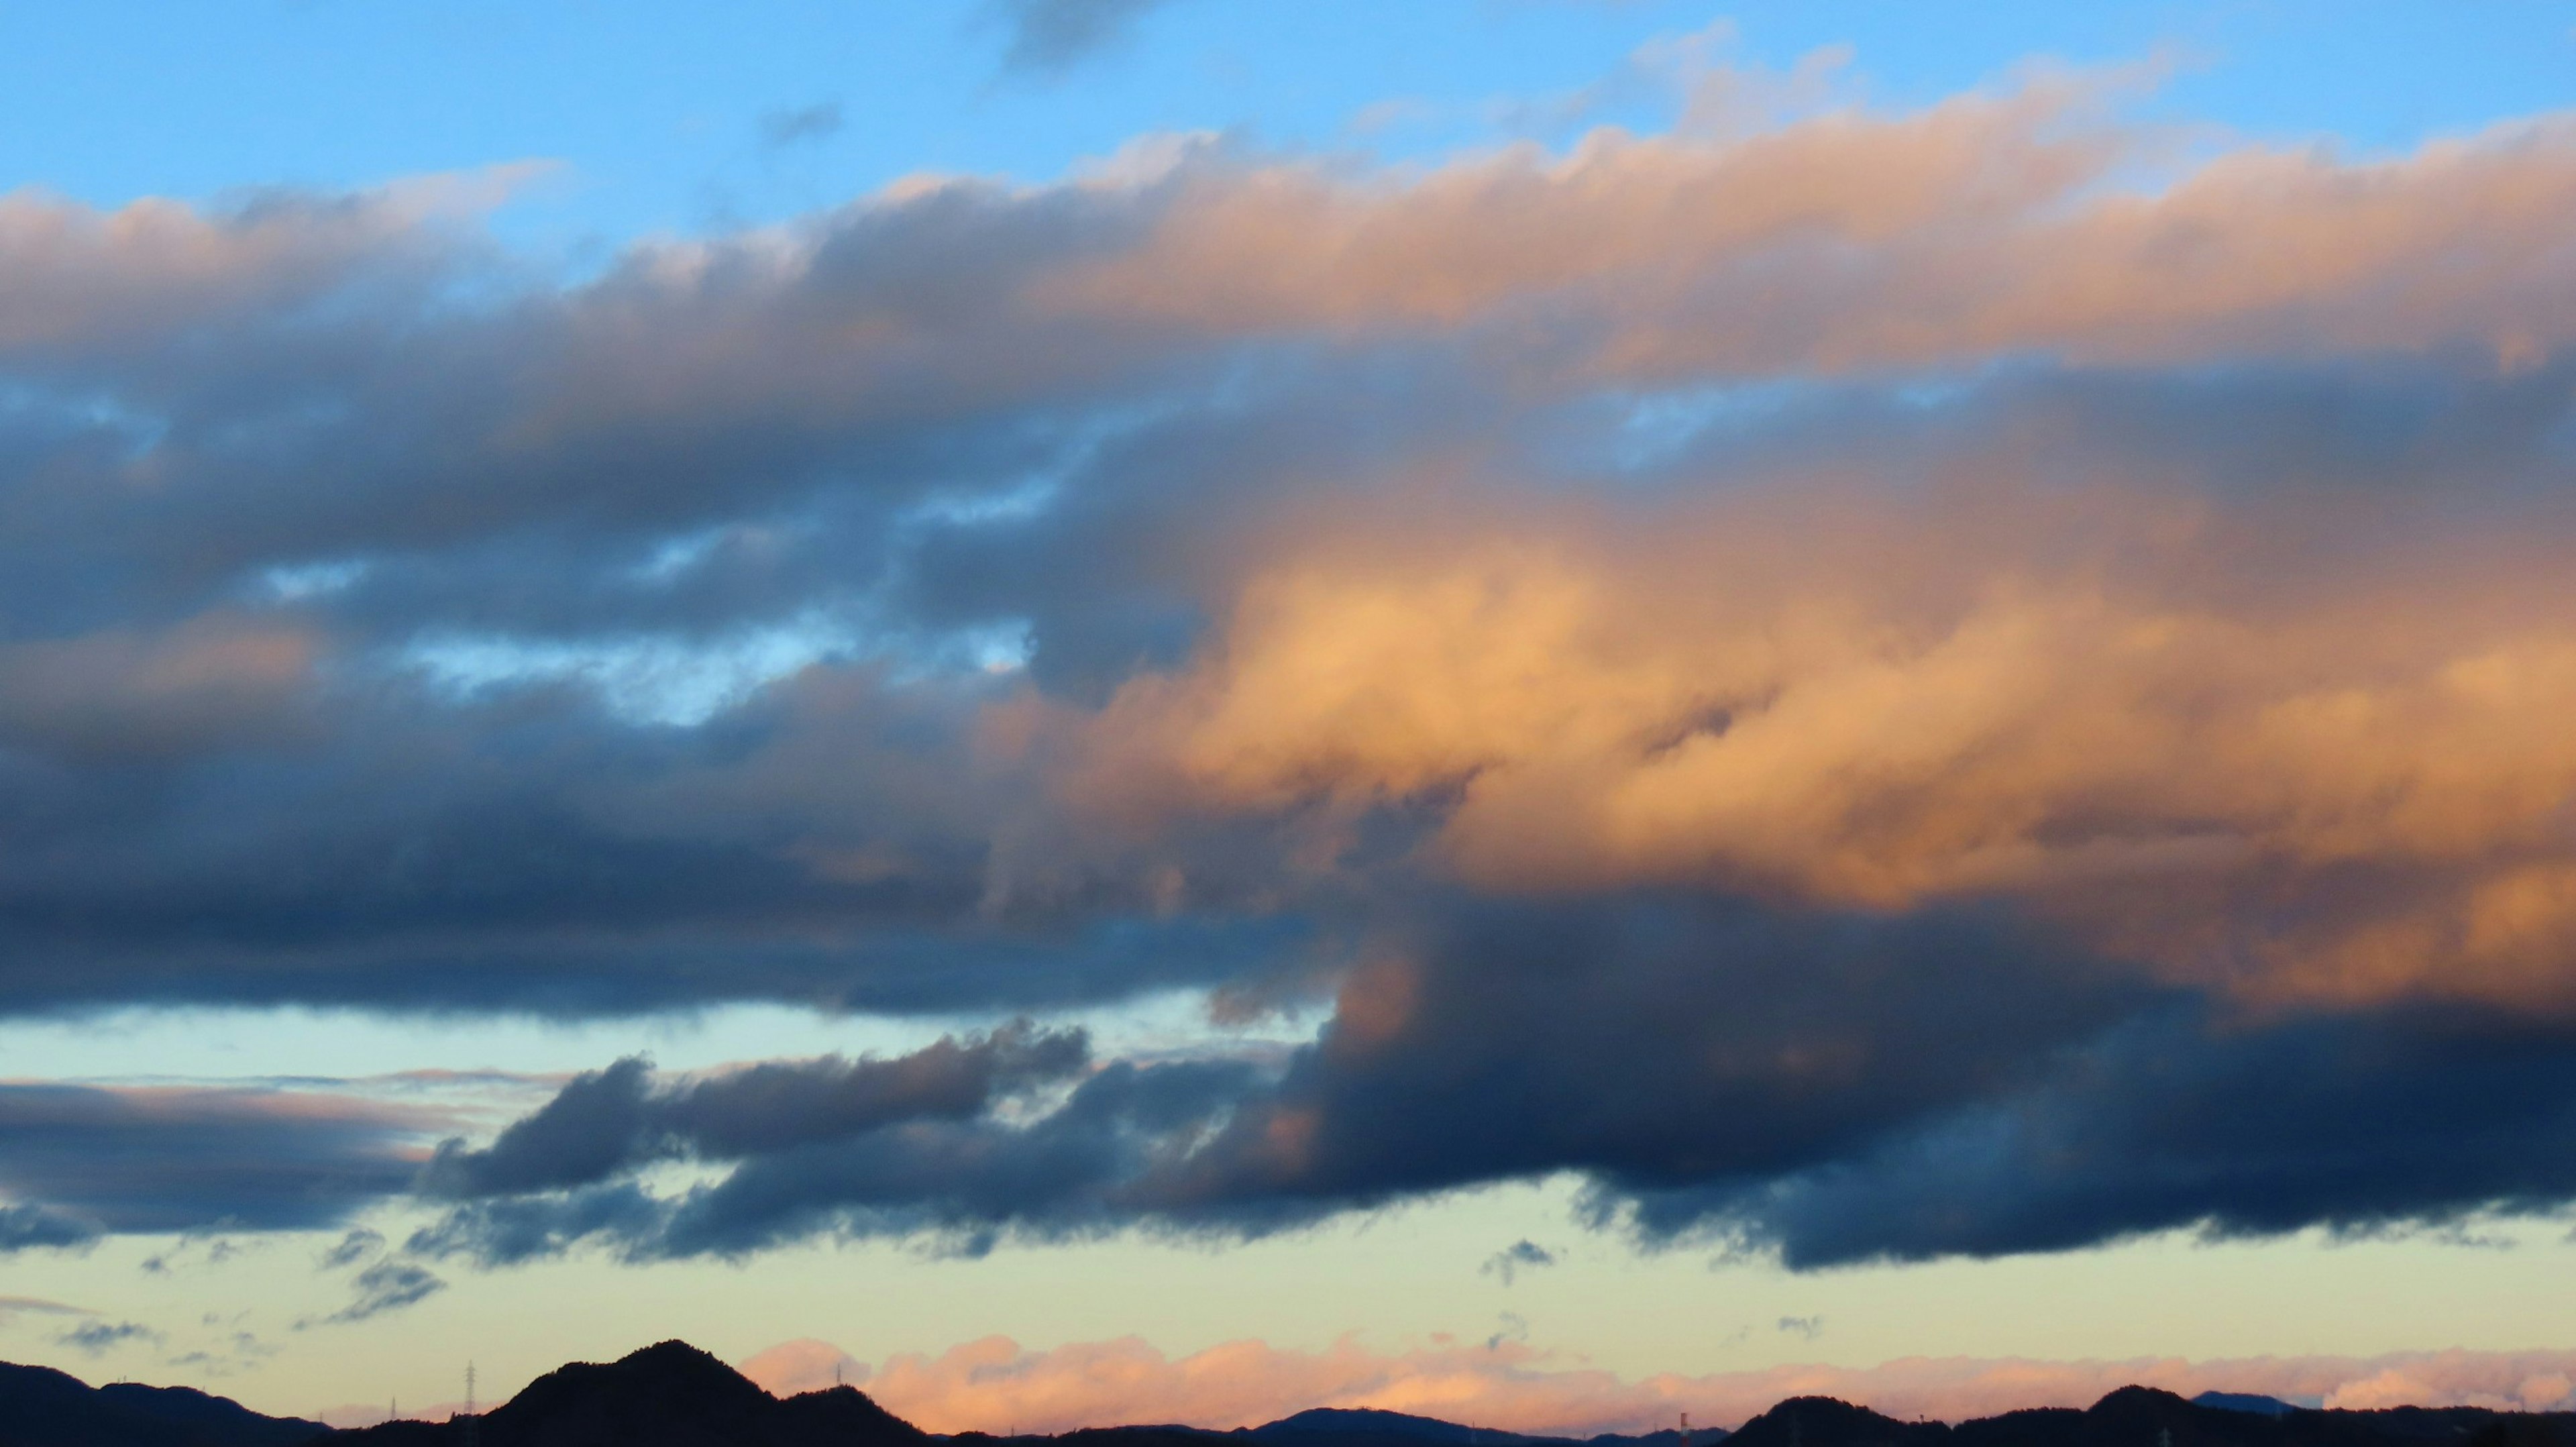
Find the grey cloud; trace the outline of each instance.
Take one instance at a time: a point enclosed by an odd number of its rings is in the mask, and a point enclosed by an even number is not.
[[[1784,1334],[1794,1334],[1811,1341],[1822,1334],[1825,1320],[1820,1316],[1804,1316],[1785,1316],[1778,1319],[1776,1330]]]
[[[773,148],[821,140],[838,133],[845,124],[843,110],[839,102],[825,101],[805,106],[768,112],[760,118],[759,129],[763,142]]]
[[[322,1255],[317,1264],[324,1271],[353,1265],[381,1253],[386,1245],[382,1233],[366,1228],[356,1228],[345,1233],[341,1239]]]
[[[1170,0],[994,0],[991,9],[1008,31],[1004,61],[1011,69],[1057,73],[1117,43],[1147,14]]]
[[[159,1342],[163,1334],[142,1324],[129,1321],[113,1323],[102,1321],[89,1321],[57,1335],[53,1340],[94,1356],[102,1354],[112,1348],[134,1341]]]
[[[413,1233],[405,1244],[408,1251],[436,1258],[466,1256],[486,1265],[505,1265],[559,1255],[587,1241],[602,1240],[632,1244],[652,1241],[670,1217],[670,1205],[628,1181],[548,1194],[499,1198],[460,1205]]]
[[[1053,1109],[1023,1124],[987,1116],[920,1119],[799,1141],[740,1160],[716,1182],[665,1200],[626,1182],[496,1198],[462,1205],[412,1238],[412,1250],[503,1263],[562,1251],[596,1238],[630,1259],[707,1255],[740,1256],[815,1235],[933,1237],[951,1250],[978,1255],[1005,1236],[1052,1240],[1116,1232],[1152,1218],[1151,1177],[1157,1162],[1213,1125],[1254,1089],[1261,1073],[1238,1062],[1190,1062],[1144,1065],[1119,1061],[1088,1077]]]
[[[33,1248],[68,1248],[84,1246],[98,1239],[103,1232],[98,1225],[40,1205],[0,1205],[0,1255]]]
[[[2549,1211],[2576,1194],[2576,1044],[2564,1027],[2500,1018],[2488,1011],[2413,1009],[2245,1030],[2186,1012],[2145,1016],[2103,1034],[2034,1086],[1923,1120],[1879,1144],[1828,1164],[1737,1187],[1644,1196],[1638,1210],[1657,1230],[1711,1223],[1798,1266],[2065,1249],[2181,1226],[2219,1237],[2269,1235],[2317,1225],[2354,1233],[2456,1224],[2486,1212]]]
[[[13,1245],[74,1245],[100,1232],[173,1232],[225,1225],[253,1231],[324,1227],[407,1186],[420,1167],[412,1145],[419,1128],[407,1114],[346,1100],[293,1099],[256,1091],[123,1090],[59,1085],[0,1085],[0,1187],[25,1203],[0,1212]]]
[[[1013,1092],[1069,1076],[1088,1062],[1088,1043],[1081,1031],[1041,1031],[1023,1021],[979,1037],[947,1037],[904,1057],[763,1064],[724,1075],[657,1088],[648,1062],[634,1057],[571,1081],[539,1111],[511,1125],[489,1147],[469,1151],[460,1140],[446,1143],[422,1178],[428,1193],[454,1197],[484,1197],[586,1186],[661,1159],[731,1160],[849,1137],[908,1123],[978,1117]]]
[[[446,1288],[447,1283],[428,1269],[412,1262],[387,1260],[370,1265],[352,1280],[356,1298],[347,1306],[325,1317],[296,1323],[299,1330],[315,1325],[352,1324],[409,1307]]]
[[[1775,913],[1670,899],[1456,912],[1397,966],[1353,976],[1333,1025],[1280,1074],[1242,1062],[1104,1066],[1049,1112],[1021,1121],[966,1115],[749,1152],[711,1183],[659,1198],[630,1182],[524,1192],[463,1204],[413,1242],[414,1250],[503,1262],[599,1242],[626,1259],[747,1254],[815,1235],[920,1237],[959,1252],[1131,1230],[1236,1240],[1483,1183],[1574,1171],[1588,1177],[1587,1220],[1653,1247],[1714,1243],[1776,1253],[1791,1266],[2056,1250],[2153,1230],[2426,1229],[2483,1211],[2543,1209],[2576,1193],[2576,1036],[2470,1008],[2432,1016],[2417,1008],[2253,1026],[2212,1016],[2190,993],[2145,984],[2116,963],[2070,959],[1993,918],[1785,921]],[[1553,1257],[1522,1242],[1487,1264],[1497,1275]]]
[[[1529,1240],[1523,1239],[1488,1258],[1479,1268],[1479,1274],[1498,1276],[1506,1287],[1513,1284],[1517,1273],[1522,1270],[1547,1267],[1557,1264],[1557,1255]]]

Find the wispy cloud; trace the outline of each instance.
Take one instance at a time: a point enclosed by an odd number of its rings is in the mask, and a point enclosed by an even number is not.
[[[1117,44],[1149,13],[1172,0],[990,0],[989,12],[1006,29],[1005,65],[1013,70],[1044,74],[1058,73]]]
[[[770,111],[760,117],[759,130],[763,143],[773,149],[826,139],[842,130],[845,123],[843,108],[837,101],[824,101],[804,106]]]
[[[111,1323],[103,1320],[90,1320],[55,1336],[55,1341],[95,1356],[130,1342],[159,1343],[164,1334],[143,1324],[129,1321]]]

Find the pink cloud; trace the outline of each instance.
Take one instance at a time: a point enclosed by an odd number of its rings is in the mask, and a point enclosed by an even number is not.
[[[1522,1345],[1470,1346],[1446,1343],[1382,1354],[1346,1338],[1321,1351],[1301,1352],[1245,1339],[1174,1359],[1135,1337],[1034,1351],[992,1336],[939,1354],[899,1354],[874,1373],[831,1344],[809,1339],[780,1344],[743,1362],[743,1371],[772,1392],[784,1394],[832,1386],[834,1369],[899,1415],[927,1429],[1050,1432],[1127,1423],[1176,1423],[1216,1429],[1255,1425],[1313,1407],[1381,1408],[1530,1433],[1573,1435],[1668,1428],[1685,1411],[1699,1424],[1736,1425],[1788,1396],[1825,1395],[1861,1403],[1893,1416],[1958,1420],[2036,1406],[2086,1406],[2120,1385],[2142,1384],[2188,1395],[2210,1390],[2260,1394],[2342,1408],[2459,1405],[2538,1410],[2567,1406],[2576,1376],[2576,1351],[2396,1353],[2372,1357],[2265,1357],[2200,1361],[2172,1358],[2061,1361],[1910,1357],[1866,1367],[1799,1365],[1698,1376],[1663,1374],[1631,1380]]]

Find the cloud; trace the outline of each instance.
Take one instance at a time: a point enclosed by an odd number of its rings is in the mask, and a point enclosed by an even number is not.
[[[385,1245],[384,1235],[369,1228],[355,1228],[345,1233],[341,1240],[324,1253],[318,1263],[321,1269],[330,1270],[352,1265],[381,1253]]]
[[[1063,182],[922,179],[766,230],[637,244],[576,282],[521,264],[422,189],[106,211],[22,193],[0,218],[0,1013],[170,1001],[623,1015],[740,999],[993,1021],[1188,989],[1236,1010],[1330,1001],[1322,1035],[1285,1055],[1121,1058],[1033,1024],[893,1061],[776,1062],[690,1080],[610,1061],[492,1140],[332,1094],[0,1086],[0,1248],[76,1245],[102,1231],[341,1229],[367,1205],[428,1198],[424,1257],[741,1255],[816,1236],[908,1236],[954,1251],[1135,1230],[1231,1239],[1491,1181],[1579,1173],[1597,1227],[1819,1263],[2052,1249],[2164,1230],[2405,1229],[2564,1206],[2576,1075],[2576,755],[2554,721],[2576,704],[2568,501],[2576,130],[2541,115],[2377,160],[2253,146],[2191,150],[2118,116],[2119,77],[2057,73],[1904,111],[1830,105],[1726,130],[1612,131],[1399,169],[1162,137]],[[1020,33],[1070,56],[1133,11],[1025,8]]]
[[[719,1179],[672,1197],[657,1197],[632,1181],[487,1197],[457,1207],[410,1239],[413,1252],[506,1264],[600,1240],[631,1260],[710,1255],[736,1257],[815,1236],[932,1238],[950,1251],[980,1255],[1003,1237],[1059,1241],[1126,1229],[1184,1206],[1157,1200],[1161,1168],[1176,1149],[1208,1132],[1259,1078],[1253,1068],[1236,1062],[1196,1061],[1140,1065],[1121,1061],[1093,1073],[1054,1107],[1023,1124],[984,1113],[963,1118],[927,1116],[816,1135],[739,1158]],[[1314,1208],[1296,1202],[1246,1201],[1223,1208],[1222,1224],[1239,1230],[1316,1216]]]
[[[0,1318],[21,1314],[50,1314],[91,1315],[90,1310],[45,1299],[19,1296],[0,1296]]]
[[[2539,567],[2501,534],[2412,541],[2419,557],[2355,536],[2359,559],[2318,569],[2315,526],[2284,539],[2265,520],[2123,496],[1986,498],[1966,488],[1910,499],[1748,495],[1615,531],[1560,517],[1395,546],[1358,534],[1314,541],[1245,584],[1221,635],[1188,671],[1132,679],[1092,726],[1104,758],[1091,795],[1258,816],[1437,799],[1436,857],[1453,875],[1506,894],[1688,885],[1840,907],[1901,911],[1933,900],[2011,897],[2176,977],[2254,996],[2361,1000],[2410,993],[2542,1001],[2565,997],[2576,845],[2553,823],[2576,793],[2576,757],[2535,729],[2530,706],[2576,687],[2576,600],[2549,588],[2508,598],[2472,575]],[[2403,635],[2384,629],[2385,580],[2403,570],[2421,582]],[[2361,877],[2390,882],[2368,902],[2350,892]],[[2117,561],[2079,539],[2121,537]],[[2184,559],[2236,558],[2217,576]]]
[[[1524,1238],[1489,1258],[1479,1266],[1479,1275],[1497,1275],[1506,1287],[1513,1284],[1517,1272],[1523,1269],[1537,1269],[1557,1264],[1558,1255]]]
[[[739,1364],[741,1372],[774,1395],[784,1397],[864,1381],[870,1374],[869,1367],[828,1342],[807,1338],[779,1344],[758,1353]]]
[[[1783,1334],[1794,1333],[1808,1340],[1813,1340],[1822,1333],[1824,1325],[1822,1316],[1784,1316],[1778,1320],[1776,1329]]]
[[[1589,1178],[1586,1219],[1649,1244],[1702,1243],[1775,1253],[1790,1266],[2057,1250],[2175,1228],[2224,1235],[2441,1226],[2493,1211],[2544,1210],[2576,1193],[2576,1042],[2564,1026],[2462,1005],[2248,1021],[2120,963],[2067,955],[1985,913],[1876,920],[1837,912],[1794,922],[1757,907],[1715,908],[1680,897],[1434,912],[1411,942],[1350,974],[1322,1037],[1275,1066],[1240,1060],[1100,1063],[1056,1101],[814,1131],[785,1113],[767,1143],[734,1151],[670,1148],[719,1171],[676,1194],[654,1194],[636,1172],[656,1155],[561,1146],[544,1158],[581,1163],[561,1176],[503,1178],[414,1237],[414,1250],[502,1263],[598,1242],[627,1258],[744,1254],[819,1235],[920,1237],[963,1252],[1130,1230],[1234,1240],[1463,1187],[1570,1172]],[[593,1116],[589,1097],[641,1098],[630,1074],[587,1076],[513,1130],[528,1140]],[[584,1139],[631,1141],[630,1125],[619,1122]]]
[[[1515,860],[1461,813],[1458,859],[1488,881],[1604,846],[1635,873],[1747,875],[1867,901],[1978,889],[1996,871],[2285,842],[2339,867],[2386,733],[2421,715],[2414,749],[2497,760],[2456,792],[2419,757],[2387,803],[2557,787],[2546,742],[2492,734],[2509,710],[2476,667],[2550,698],[2552,602],[2510,619],[2464,606],[2335,670],[2331,618],[2370,633],[2369,578],[2437,599],[2461,586],[2415,553],[2475,551],[2458,536],[2396,546],[2290,602],[2226,596],[2227,585],[2402,525],[2403,500],[2476,496],[2501,534],[2545,551],[2563,275],[2553,201],[2576,183],[2576,145],[2547,117],[2382,162],[2244,150],[2123,190],[2151,147],[2072,80],[1897,113],[1825,113],[1735,138],[1616,135],[1381,174],[1197,143],[1115,177],[1027,187],[954,179],[867,197],[778,231],[638,246],[582,285],[548,287],[398,196],[277,198],[234,214],[13,198],[0,228],[69,309],[0,350],[18,405],[0,425],[13,518],[1,559],[0,734],[18,869],[0,885],[1,1008],[177,998],[634,1010],[726,996],[896,1009],[1051,1006],[1278,966],[1300,891],[1287,844],[1231,828],[1167,910],[1168,861],[1123,858],[1063,808],[1066,720],[1094,708],[1220,811],[1318,790],[1411,796],[1470,766],[1504,779],[1587,763],[1776,681],[1779,713],[1723,740],[1705,729]],[[1926,468],[1995,475],[1990,519],[2076,475],[2134,495],[2128,508],[2031,501],[2141,564],[2097,587],[2037,539],[1989,558],[1962,516],[1881,544],[1922,558],[1928,600],[1883,584],[1888,559],[1848,549],[1766,592],[1715,589],[1680,611],[1737,640],[1801,617],[1796,656],[1722,659],[1605,572],[1617,551],[1523,505],[1639,466],[1668,587],[1746,562],[1765,515],[1723,505],[1749,481],[1842,501],[1786,523],[1779,549],[1816,556],[1846,519],[1905,508]],[[1948,775],[1889,819],[1908,845],[1835,832],[1881,797],[1781,797],[1811,857],[1741,860],[1734,760],[1858,689],[1925,704],[1997,669],[1989,708],[1911,746],[1960,758],[2030,738],[2044,752],[2135,702],[2155,748],[2223,747],[2206,763],[2135,755],[2039,779]],[[1558,698],[1595,753],[1516,714],[1398,761],[1355,733],[1329,761],[1289,731],[1357,724],[1303,707],[1258,741],[1227,736],[1308,629],[1377,618],[1396,617],[1377,650],[1486,647],[1480,628],[1581,629],[1532,691]],[[2455,878],[2429,917],[2283,951],[2381,957],[2411,928],[2458,934],[2486,972],[2547,948],[2556,875]],[[2287,490],[2367,478],[2380,519],[2282,518]],[[2026,838],[2106,806],[2088,855]],[[2063,712],[2029,689],[2068,655],[2089,665]],[[1386,532],[1387,558],[1354,559],[1317,519]],[[1438,511],[1493,523],[1446,551],[1426,546]],[[2231,781],[2279,755],[2301,767],[2241,799]],[[1456,610],[1485,585],[1509,601],[1483,623]]]
[[[413,1262],[383,1259],[365,1268],[352,1279],[356,1298],[347,1306],[322,1318],[297,1322],[298,1330],[314,1325],[350,1324],[407,1308],[446,1288],[447,1283],[428,1269]]]
[[[1733,1426],[1793,1395],[1835,1396],[1909,1421],[1920,1415],[1952,1422],[2031,1407],[2083,1407],[2132,1382],[2190,1395],[2209,1390],[2255,1393],[2337,1408],[2473,1405],[2512,1411],[2562,1408],[2576,1356],[2565,1352],[2421,1352],[2372,1357],[2080,1360],[1904,1358],[1869,1367],[1798,1365],[1698,1376],[1661,1374],[1633,1380],[1575,1365],[1527,1344],[1448,1345],[1379,1353],[1347,1337],[1321,1352],[1298,1352],[1247,1339],[1175,1359],[1134,1337],[1034,1351],[994,1336],[940,1354],[900,1354],[869,1374],[825,1342],[793,1342],[742,1363],[752,1380],[779,1394],[828,1386],[833,1364],[886,1408],[930,1431],[1057,1432],[1134,1422],[1167,1422],[1218,1430],[1258,1425],[1313,1407],[1372,1408],[1422,1414],[1531,1434],[1575,1436],[1668,1429],[1681,1411],[1702,1423]]]
[[[836,134],[844,127],[845,119],[841,105],[834,101],[824,101],[800,107],[770,111],[760,117],[759,131],[764,144],[774,149],[810,141],[818,141]]]
[[[993,0],[991,12],[1008,30],[1004,62],[1012,70],[1047,73],[1061,72],[1123,40],[1144,16],[1169,0]]]
[[[0,1205],[0,1255],[35,1248],[68,1248],[85,1246],[96,1240],[101,1233],[97,1225],[39,1205],[27,1204]]]
[[[424,1176],[431,1193],[460,1197],[505,1195],[594,1184],[661,1159],[731,1160],[872,1133],[915,1122],[969,1119],[986,1113],[1010,1095],[1072,1075],[1089,1063],[1088,1040],[1080,1030],[1042,1031],[1022,1021],[981,1036],[947,1037],[904,1057],[772,1062],[656,1090],[648,1061],[633,1057],[569,1082],[545,1107],[506,1128],[489,1148],[468,1151],[459,1139],[445,1143]]]
[[[164,1334],[142,1324],[129,1321],[112,1323],[92,1319],[55,1336],[56,1343],[73,1347],[93,1356],[133,1341],[158,1343]]]
[[[0,1211],[0,1245],[80,1245],[101,1232],[180,1232],[220,1226],[256,1231],[324,1227],[409,1185],[424,1156],[415,1143],[426,1119],[415,1112],[318,1092],[0,1084],[0,1185],[23,1203]]]

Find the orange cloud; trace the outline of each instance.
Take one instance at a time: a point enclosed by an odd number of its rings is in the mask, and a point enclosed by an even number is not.
[[[2157,164],[2162,138],[2114,125],[2102,104],[2118,79],[2052,74],[2005,93],[1962,95],[1910,115],[1841,108],[1747,135],[1640,135],[1604,128],[1562,155],[1528,144],[1414,171],[1360,171],[1321,162],[1185,162],[1156,182],[1168,195],[1140,245],[1062,265],[1031,289],[1042,313],[1152,318],[1181,327],[1360,335],[1516,318],[1614,375],[1865,369],[2032,348],[2123,361],[2251,352],[2315,353],[2472,342],[2510,368],[2529,365],[2566,340],[2576,309],[2563,217],[2576,207],[2576,120],[2543,116],[2386,160],[2354,162],[2322,149],[2237,149],[2179,169]]]
[[[1297,537],[1240,587],[1220,637],[1188,668],[1131,681],[1091,725],[1093,756],[1068,788],[1087,807],[1332,818],[1391,801],[1440,809],[1434,858],[1459,879],[1526,893],[1680,883],[1867,910],[1962,898],[2013,898],[2084,930],[2104,950],[2254,998],[2371,999],[2418,991],[2546,1001],[2576,994],[2576,738],[2557,723],[2576,708],[2576,590],[2552,581],[2541,538],[2353,540],[2341,553],[2216,508],[2026,493],[1996,505],[1885,502],[1874,516],[1826,499],[1741,499],[1628,529],[1499,515],[1478,530],[1418,540]]]

